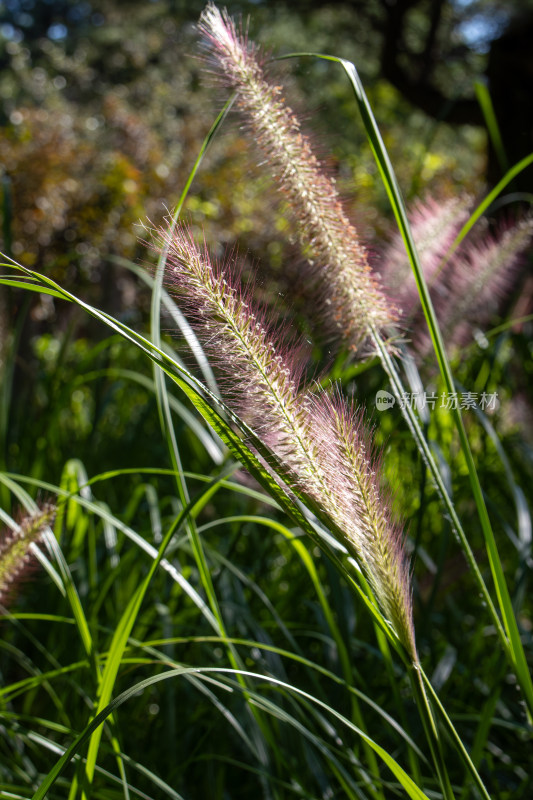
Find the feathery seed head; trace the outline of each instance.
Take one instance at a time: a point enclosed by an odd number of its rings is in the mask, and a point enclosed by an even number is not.
[[[237,286],[234,267],[212,263],[206,250],[199,249],[186,229],[178,225],[173,232],[162,229],[155,231],[157,242],[168,251],[167,263],[170,268],[169,288],[174,288],[191,314],[191,321],[223,377],[222,392],[229,405],[246,421],[283,461],[289,473],[304,482],[310,480],[313,472],[309,453],[314,447],[309,435],[309,423],[299,391],[300,375],[292,356],[279,348],[280,333],[271,330],[262,311],[254,305],[251,288],[244,294]]]
[[[477,227],[452,255],[449,261],[444,261],[448,251],[472,211],[472,199],[466,195],[439,203],[427,198],[412,209],[410,219],[413,236],[420,258],[422,269],[432,297],[441,330],[448,344],[462,345],[467,342],[475,326],[482,327],[489,323],[491,315],[496,312],[501,299],[511,287],[523,254],[533,235],[533,217],[527,217],[518,222],[507,224],[494,234],[489,234],[487,223],[480,222]],[[415,281],[400,234],[396,233],[382,257],[383,265],[381,273],[388,289],[393,292],[402,311],[403,318],[411,320],[414,346],[421,355],[427,354],[432,346],[421,308]]]
[[[376,475],[377,465],[362,419],[339,395],[333,400],[324,391],[317,394],[298,390],[300,381],[290,358],[277,352],[277,340],[269,331],[260,313],[254,309],[252,298],[239,292],[231,269],[211,263],[207,251],[199,249],[186,229],[178,225],[173,229],[155,231],[159,246],[165,248],[170,274],[169,280],[192,313],[192,321],[205,345],[225,376],[223,391],[229,405],[240,414],[278,458],[285,478],[296,493],[307,496],[319,513],[355,555],[368,578],[379,603],[400,639],[415,660],[416,656],[411,617],[408,565],[403,551],[401,534],[391,521]]]
[[[249,81],[253,75],[260,76],[261,72],[261,65],[253,43],[249,43],[246,31],[243,31],[242,27],[238,30],[225,9],[221,11],[212,3],[208,3],[201,15],[198,26],[205,38],[208,50],[213,55],[216,51],[216,56],[213,60],[213,64],[217,69],[215,75],[225,82],[230,84],[238,80]],[[225,68],[221,71],[217,68],[223,63]]]
[[[473,327],[485,327],[497,311],[503,297],[507,295],[512,286],[527,247],[531,245],[533,233],[533,217],[529,216],[517,223],[504,225],[493,235],[486,230],[479,232],[477,237],[463,246],[452,261],[448,270],[444,270],[439,301],[439,317],[444,335],[457,346],[463,344],[470,338]]]
[[[347,216],[333,182],[328,177],[313,152],[308,138],[301,133],[299,121],[283,100],[280,87],[268,82],[254,48],[249,46],[246,37],[238,33],[232,20],[210,3],[201,15],[199,27],[224,80],[236,91],[238,105],[255,140],[266,156],[272,175],[287,199],[298,227],[300,241],[305,253],[310,259],[307,263],[307,281],[316,286],[323,297],[328,298],[326,323],[329,331],[353,350],[359,349],[372,329],[383,329],[394,324],[397,314],[385,297],[375,276],[371,273],[365,249],[359,241],[357,233]]]
[[[363,414],[338,393],[333,397],[322,394],[317,397],[314,413],[314,429],[318,438],[317,447],[326,481],[334,488],[337,526],[344,531],[345,539],[366,574],[377,600],[412,659],[417,660],[412,613],[409,563],[404,548],[402,531],[392,518],[390,510],[390,499],[386,497],[380,484],[380,461],[374,450],[370,433],[364,423]]]
[[[45,528],[53,523],[56,508],[52,505],[44,505],[41,509],[24,517],[18,527],[14,530],[5,530],[0,537],[0,603],[5,605],[13,594],[17,585],[32,569],[36,563],[33,547],[39,544]]]
[[[472,201],[468,195],[453,197],[439,202],[429,196],[415,203],[409,214],[409,220],[413,237],[421,263],[426,282],[431,287],[444,257],[469,215]],[[403,319],[411,319],[421,306],[415,279],[400,232],[396,228],[389,244],[382,255],[380,270],[383,284],[390,295],[394,297]]]

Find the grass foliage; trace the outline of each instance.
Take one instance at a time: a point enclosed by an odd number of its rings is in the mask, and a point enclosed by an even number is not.
[[[1,672],[0,793],[7,798],[168,798],[198,800],[309,798],[528,798],[531,786],[533,695],[531,676],[531,518],[525,488],[533,477],[533,443],[515,421],[532,413],[520,366],[531,372],[527,320],[518,326],[506,321],[458,349],[444,341],[395,173],[354,64],[331,56],[299,54],[332,62],[328,67],[345,71],[416,279],[434,355],[421,362],[401,331],[390,346],[373,322],[364,323],[371,356],[354,363],[350,349],[315,340],[309,370],[329,393],[335,383],[338,398],[351,393],[373,422],[394,515],[403,517],[410,563],[416,648],[398,629],[363,554],[343,535],[331,509],[284,462],[284,452],[217,387],[216,342],[208,346],[168,283],[168,257],[184,203],[214,137],[224,132],[230,99],[207,136],[173,216],[158,262],[151,270],[117,258],[108,268],[135,275],[150,314],[144,329],[94,307],[46,276],[4,256],[0,287],[18,302],[19,325],[2,341],[0,403],[0,523]],[[71,307],[72,326],[28,343],[20,338],[35,293]],[[418,409],[399,400],[420,389],[437,393],[498,392],[499,410]],[[515,175],[531,163],[533,155],[511,168],[461,228],[448,257]],[[40,371],[18,389],[28,347]],[[389,390],[397,401],[387,412],[374,412],[378,390]],[[302,339],[314,334],[297,307],[292,322]],[[98,332],[95,339],[74,332],[89,323]],[[491,136],[497,141],[497,121],[491,116]],[[488,115],[490,97],[480,98]]]

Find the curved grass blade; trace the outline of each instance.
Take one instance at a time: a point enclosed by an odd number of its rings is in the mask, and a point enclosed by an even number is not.
[[[85,614],[69,568],[56,538],[50,530],[45,536],[45,541],[48,549],[53,555],[59,569],[62,585],[69,601],[84,650],[91,660],[94,656],[92,639]],[[34,500],[14,481],[4,473],[0,473],[0,482],[8,488],[28,511],[34,511],[38,508]],[[59,522],[56,518],[56,527]]]
[[[437,710],[439,717],[442,721],[445,729],[461,756],[463,762],[471,776],[473,781],[480,791],[482,796],[487,800],[491,799],[477,771],[477,770],[453,724],[437,695],[429,679],[421,667],[419,673],[434,706]]]
[[[522,159],[509,169],[503,177],[498,183],[477,206],[463,226],[443,258],[441,266],[448,261],[475,224],[490,207],[509,183],[519,174],[533,163],[533,152]]]
[[[0,276],[0,284],[6,286],[13,288],[17,288],[35,292],[41,294],[47,295],[61,299],[62,295],[54,290],[43,287],[31,281],[19,281],[8,278],[4,278]]]
[[[124,753],[119,752],[120,759],[132,769],[142,775],[173,800],[184,800],[184,798],[167,783],[150,770]],[[50,752],[60,756],[64,754],[65,748],[41,734],[28,729],[24,733],[24,737]],[[32,717],[28,715],[6,714],[6,718],[31,722],[35,722],[42,728],[66,734],[72,734],[70,730],[50,720]],[[97,765],[96,772],[115,783],[122,783],[122,779]],[[150,796],[128,784],[128,790],[137,797],[141,797],[145,800],[153,800]],[[83,761],[77,754],[74,758]]]
[[[280,533],[297,553],[305,568],[311,580],[329,630],[336,645],[346,685],[351,686],[353,682],[353,669],[347,648],[338,626],[313,560],[308,550],[298,536],[297,536],[284,525],[268,518],[249,515],[227,517],[208,524],[208,526],[203,526],[202,530],[221,524],[233,522],[250,522],[268,527]],[[362,712],[356,694],[352,692],[352,718],[360,729],[367,732]],[[379,780],[379,771],[377,761],[374,753],[367,743],[362,742],[371,773],[378,782]],[[278,620],[278,626],[282,626]]]
[[[349,693],[354,695],[372,710],[401,737],[423,762],[428,763],[422,752],[400,724],[377,703],[373,701],[370,697],[321,664],[310,660],[301,654],[265,642],[231,637],[231,643],[238,646],[244,646],[249,649],[255,648],[271,652],[307,667],[346,689]],[[163,663],[170,664],[167,654],[154,649],[167,643],[186,643],[191,642],[200,643],[204,642],[216,644],[220,642],[220,638],[212,636],[185,636],[183,637],[172,637],[171,639],[151,640],[140,643],[131,638],[132,645],[146,650]],[[170,665],[179,668],[179,664],[174,662]],[[267,523],[272,522],[276,525],[275,521],[267,519]],[[264,517],[259,519],[265,522]]]
[[[49,552],[53,557],[59,571],[60,583],[72,609],[74,620],[94,678],[96,683],[100,682],[100,671],[98,663],[98,657],[84,610],[68,564],[59,545],[59,534],[61,522],[61,516],[58,512],[55,523],[55,532],[49,529],[44,532],[44,541]],[[25,508],[33,512],[37,507],[35,501],[19,486],[4,473],[0,473],[0,482],[16,495],[21,501]],[[117,755],[120,749],[116,736],[112,734],[111,740],[114,751]],[[36,548],[35,553],[46,569],[48,563],[43,554]],[[123,774],[123,766],[119,757],[118,762],[119,771]],[[54,570],[50,570],[53,579],[57,580]]]
[[[229,668],[205,667],[180,667],[143,680],[121,694],[105,707],[98,714],[85,729],[74,741],[54,766],[33,796],[33,800],[42,800],[58,778],[64,771],[68,764],[84,743],[115,709],[147,688],[162,681],[190,674],[217,683],[213,676],[220,676],[220,685],[226,685],[222,676],[236,674],[236,670]],[[428,796],[420,789],[391,755],[338,711],[304,691],[275,678],[244,670],[240,675],[279,687],[321,708],[344,726],[365,740],[395,776],[411,800],[428,800]],[[230,686],[235,690],[249,691],[233,681]],[[254,692],[255,702],[263,702],[264,698]]]
[[[183,477],[181,461],[172,423],[164,373],[153,364],[154,380],[161,427],[168,444],[171,459],[176,472],[178,492],[182,504],[186,505],[189,500],[187,488]],[[160,324],[162,292],[164,274],[168,253],[168,249],[164,248],[159,256],[152,293],[150,323],[150,330],[152,342],[157,348],[161,350],[161,335]],[[196,160],[191,171],[171,220],[170,234],[171,236],[192,183],[210,143],[230,110],[234,100],[230,99],[218,115],[203,142]],[[197,554],[201,559],[201,554],[197,541],[193,542]],[[196,339],[195,349],[201,348],[199,343]],[[189,534],[194,537],[194,532],[189,529]]]
[[[71,499],[81,505],[88,511],[103,519],[108,518],[116,528],[153,559],[157,557],[157,550],[148,542],[131,528],[114,516],[104,507],[80,496],[72,496],[64,492],[58,487],[38,479],[17,475],[5,475],[0,472],[0,482],[9,481],[10,485],[18,485],[14,481],[24,482],[67,499]],[[160,565],[191,599],[206,619],[213,630],[218,631],[217,623],[206,603],[194,588],[177,569],[176,567],[165,559],[162,559]]]
[[[151,564],[148,574],[131,599],[120,620],[116,627],[99,688],[99,696],[96,717],[109,702],[122,660],[129,636],[136,620],[149,585],[155,573],[172,538],[189,516],[201,507],[209,499],[219,483],[231,470],[226,469],[220,476],[214,479],[201,491],[199,495],[182,510],[163,538],[156,557]],[[91,738],[86,765],[86,777],[89,784],[92,782],[102,730],[99,726]]]

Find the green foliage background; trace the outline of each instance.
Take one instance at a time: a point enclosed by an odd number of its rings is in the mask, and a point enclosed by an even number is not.
[[[91,646],[87,653],[71,594],[59,592],[50,575],[38,573],[21,590],[2,624],[0,660],[4,725],[0,741],[0,788],[7,796],[30,797],[73,736],[88,724],[98,692],[98,678],[122,614],[152,563],[130,532],[157,548],[180,509],[180,490],[150,364],[139,352],[78,309],[51,297],[0,285],[1,469],[12,477],[0,486],[1,509],[6,515],[60,490],[73,494],[55,529],[84,615]],[[73,24],[65,38],[10,36],[3,28],[0,81],[5,252],[138,331],[147,330],[150,320],[150,288],[136,265],[154,266],[138,221],[159,222],[176,204],[225,93],[205,76],[192,23],[201,9],[192,3],[117,3],[93,7],[90,23]],[[423,748],[421,727],[401,665],[385,659],[370,619],[328,559],[290,524],[241,470],[208,495],[195,518],[210,576],[207,580],[193,537],[181,528],[165,556],[180,572],[157,570],[122,659],[115,694],[176,664],[229,668],[230,638],[240,667],[297,687],[353,721],[361,714],[367,732],[405,766],[413,758],[403,732]],[[119,749],[133,796],[188,798],[393,797],[402,789],[384,768],[372,783],[373,764],[359,738],[315,705],[266,679],[227,687],[188,676],[154,685],[129,699],[106,728],[90,797],[128,796],[115,753]],[[442,507],[398,411],[373,416],[396,509],[405,521],[414,562],[415,622],[421,661],[495,798],[528,798],[532,744],[522,705]],[[249,35],[276,53],[313,49],[352,59],[360,70],[405,197],[483,191],[487,154],[487,136],[480,127],[452,127],[413,108],[379,73],[379,33],[373,27],[356,27],[349,3],[301,10],[300,4],[254,3]],[[498,391],[500,410],[484,422],[466,413],[465,422],[499,543],[525,646],[531,655],[531,526],[525,489],[533,477],[531,422],[531,322],[498,330],[452,355],[455,379],[471,391]],[[182,213],[218,257],[236,245],[244,257],[244,275],[259,269],[258,294],[304,338],[313,338],[298,287],[299,269],[287,215],[264,174],[254,166],[254,151],[235,116],[212,141]],[[366,240],[376,249],[393,226],[387,200],[344,74],[321,62],[304,59],[272,67],[311,129]],[[469,522],[469,539],[484,576],[489,572],[464,464],[448,414],[436,413],[429,430],[460,517]],[[191,403],[173,391],[172,419],[187,491],[195,498],[220,471],[224,452],[214,461],[190,421]],[[375,362],[357,370],[313,340],[310,372],[335,377],[370,410],[385,378]],[[479,76],[485,55],[471,50],[441,78],[446,89]],[[171,315],[162,321],[167,348],[198,370]],[[80,759],[52,788],[49,797],[75,796],[85,767]],[[476,796],[452,747],[448,748],[449,770],[463,797]],[[226,631],[216,627],[200,598],[217,601]],[[427,386],[444,389],[429,363],[423,373]],[[412,22],[415,40],[427,17],[422,7]],[[429,775],[425,789],[437,797],[438,783]],[[361,712],[348,685],[362,693]]]

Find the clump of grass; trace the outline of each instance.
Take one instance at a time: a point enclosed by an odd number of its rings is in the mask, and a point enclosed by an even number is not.
[[[212,263],[206,250],[198,248],[186,229],[172,224],[169,229],[159,229],[156,234],[170,268],[168,282],[189,310],[206,349],[213,355],[224,376],[223,391],[231,407],[240,414],[278,458],[278,467],[293,490],[310,498],[359,561],[387,618],[413,661],[417,661],[412,618],[409,570],[401,532],[391,521],[391,515],[381,489],[378,465],[372,454],[372,444],[361,413],[356,414],[339,393],[334,400],[323,391],[312,392],[299,388],[300,379],[289,350],[280,351],[279,336],[269,333],[265,316],[254,306],[251,290],[243,296],[230,269]]]
[[[402,401],[405,392],[394,359],[394,351],[382,337],[387,325],[384,317],[374,318],[369,309],[384,307],[374,292],[376,285],[369,286],[366,277],[369,270],[366,258],[362,258],[357,234],[345,219],[334,188],[319,169],[307,139],[301,136],[297,120],[281,100],[279,90],[266,81],[257,54],[227,15],[209,3],[199,23],[223,79],[233,87],[247,123],[260,143],[264,137],[267,162],[292,205],[303,248],[316,256],[311,268],[319,267],[322,309],[329,307],[324,316],[341,328],[346,345],[355,350],[366,337],[373,352],[378,354],[409,428],[453,525],[506,654],[515,671],[527,700],[529,712],[533,716],[533,686],[479,478],[459,408],[452,408],[451,413],[467,466],[469,480],[479,517],[495,584],[502,624],[438,466],[414,410]],[[415,279],[429,333],[446,390],[453,395],[455,387],[443,339],[408,222],[406,209],[393,169],[355,67],[342,59],[322,55],[318,57],[341,63],[351,81],[373,151],[388,192]],[[465,307],[465,294],[458,299],[463,316],[476,300],[485,279],[494,287],[503,264],[510,258],[517,239],[524,244],[524,230],[519,225],[502,243],[473,253],[479,269],[470,270],[476,276],[467,293],[470,302]],[[454,323],[463,321],[456,313],[457,300],[452,291],[448,310]],[[463,234],[461,230],[450,248],[455,246]],[[349,287],[350,301],[345,304],[348,293],[342,287]],[[316,185],[320,187],[319,195],[314,194]],[[342,222],[340,229],[335,226],[339,218]]]
[[[336,389],[308,385],[287,331],[270,326],[268,309],[256,307],[252,286],[242,289],[234,258],[217,264],[176,220],[154,231],[161,270],[143,278],[153,287],[151,340],[71,294],[46,277],[5,259],[12,273],[0,282],[77,304],[134,346],[156,366],[156,381],[131,369],[91,369],[71,383],[107,378],[141,386],[155,397],[171,469],[161,467],[161,447],[129,418],[124,422],[144,464],[148,453],[158,466],[107,471],[89,477],[79,459],[69,459],[57,488],[37,478],[0,474],[0,489],[33,506],[24,483],[66,498],[60,540],[50,537],[42,609],[8,617],[11,631],[31,642],[34,663],[8,641],[0,650],[7,685],[1,691],[10,760],[4,771],[7,791],[41,800],[46,796],[105,794],[119,786],[123,796],[218,797],[223,790],[246,796],[366,797],[379,800],[405,792],[411,798],[489,796],[479,770],[501,791],[528,795],[521,767],[499,757],[512,735],[510,722],[527,736],[522,707],[507,697],[509,664],[533,709],[522,662],[515,610],[497,584],[503,619],[489,606],[493,627],[481,620],[479,591],[491,601],[480,574],[465,575],[459,604],[443,599],[437,611],[418,597],[424,616],[413,619],[411,567],[402,526],[396,522],[364,410]],[[400,327],[337,194],[278,89],[266,80],[262,56],[226,15],[209,4],[200,23],[218,72],[237,91],[237,101],[291,207],[326,328],[360,357],[368,344],[377,351],[399,397],[403,389],[386,336]],[[457,219],[465,220],[467,203],[460,199],[422,214],[416,234],[433,266],[458,239]],[[423,564],[432,573],[446,569],[432,560],[444,554],[447,521],[420,478],[418,516]],[[44,509],[26,517],[0,550],[10,586],[49,520]],[[171,342],[160,343],[158,313],[162,297],[201,365],[204,383],[184,367]],[[518,610],[528,567],[528,519],[523,496],[510,480],[521,527],[515,541],[522,571],[513,599]],[[401,430],[387,452],[403,466],[408,486],[421,475]],[[168,388],[166,375],[218,434],[212,436]],[[230,479],[241,461],[264,489]],[[465,508],[473,503],[461,480],[453,484]],[[442,490],[451,520],[458,526],[454,503]],[[457,731],[443,704],[461,712]],[[221,376],[219,395],[204,353]],[[62,775],[77,755],[73,781]],[[420,433],[425,459],[431,465],[428,440]],[[112,415],[111,420],[128,418],[131,405]],[[190,474],[192,453],[204,472]],[[64,750],[50,769],[48,751]],[[171,297],[157,283],[164,270]],[[225,114],[221,114],[205,141],[206,148]],[[196,333],[185,324],[178,305],[186,311]],[[183,743],[184,758],[174,757],[177,740]],[[391,770],[395,781],[381,775],[381,762]],[[414,298],[402,275],[396,284]],[[422,727],[433,764],[425,759]],[[394,259],[404,270],[405,261],[397,247]],[[475,257],[491,261],[486,249]],[[123,500],[120,514],[109,510]],[[504,648],[494,647],[495,632]],[[398,761],[408,760],[409,775]],[[498,551],[490,550],[492,568]]]

